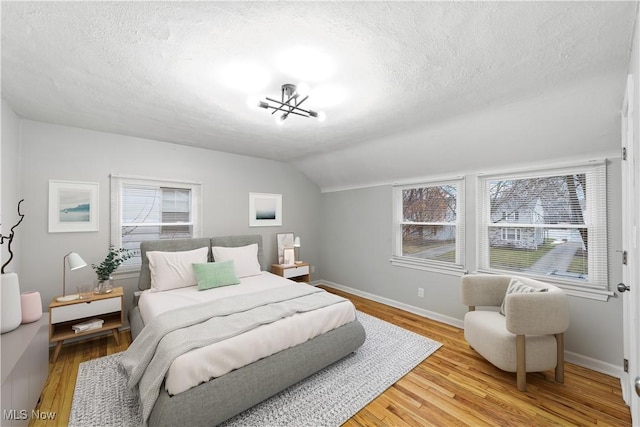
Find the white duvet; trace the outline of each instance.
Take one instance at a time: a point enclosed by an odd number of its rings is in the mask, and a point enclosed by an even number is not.
[[[321,309],[292,316],[270,324],[264,325],[233,338],[191,351],[177,358],[171,366],[166,376],[165,387],[169,394],[174,395],[187,390],[203,382],[222,375],[263,358],[299,344],[355,320],[355,309],[352,303],[345,301]],[[262,272],[261,275],[242,278],[240,284],[202,291],[198,291],[196,286],[159,292],[148,290],[141,294],[139,302],[140,313],[145,324],[163,312],[177,308],[228,297],[287,286],[306,286],[267,272]]]

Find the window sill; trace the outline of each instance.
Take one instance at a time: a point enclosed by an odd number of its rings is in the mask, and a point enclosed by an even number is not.
[[[527,277],[544,282],[547,282],[562,289],[568,295],[583,298],[606,302],[611,297],[616,297],[615,293],[606,289],[597,289],[571,282],[554,279],[550,276],[541,276],[522,274],[515,272],[502,271],[480,270],[476,273],[487,274],[502,274]]]
[[[114,280],[137,279],[139,276],[140,272],[139,268],[132,269],[130,268],[128,269],[122,269],[118,270],[111,275],[113,279]]]
[[[393,256],[390,260],[392,266],[415,269],[437,273],[446,274],[460,277],[466,274],[468,272],[462,266],[456,265],[450,265],[431,263],[403,257],[397,257]]]

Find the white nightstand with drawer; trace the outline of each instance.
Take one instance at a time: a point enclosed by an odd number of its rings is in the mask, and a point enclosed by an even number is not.
[[[64,340],[76,337],[91,335],[99,332],[111,330],[117,345],[119,345],[119,329],[124,323],[123,304],[124,298],[123,289],[119,287],[108,294],[92,295],[87,298],[74,300],[66,302],[59,302],[54,299],[49,306],[49,341],[57,343],[53,358],[54,364],[59,354]],[[101,327],[75,333],[72,326],[94,318],[98,318],[104,321]]]
[[[307,263],[301,263],[299,264],[291,265],[291,266],[276,264],[272,264],[271,271],[274,274],[299,282],[310,282],[310,265]]]

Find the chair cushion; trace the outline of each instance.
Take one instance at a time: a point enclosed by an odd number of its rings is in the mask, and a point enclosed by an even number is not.
[[[467,343],[487,360],[500,369],[510,372],[516,372],[516,336],[506,329],[506,317],[495,311],[472,311],[465,314],[464,323],[464,335]],[[556,340],[553,335],[536,336],[526,336],[526,372],[538,372],[553,369],[557,366]]]

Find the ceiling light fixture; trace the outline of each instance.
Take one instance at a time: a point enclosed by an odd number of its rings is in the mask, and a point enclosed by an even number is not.
[[[326,115],[322,112],[318,112],[301,108],[300,105],[309,98],[308,91],[308,87],[305,83],[300,85],[300,89],[294,84],[283,84],[281,88],[281,101],[266,96],[266,101],[258,100],[258,106],[265,109],[272,109],[272,115],[278,112],[283,112],[276,119],[279,124],[283,123],[290,114],[294,114],[304,117],[312,117],[316,118],[320,121],[324,121]]]

